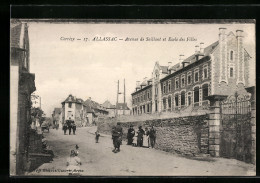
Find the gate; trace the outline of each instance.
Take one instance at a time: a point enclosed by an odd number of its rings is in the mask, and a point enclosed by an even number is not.
[[[251,150],[252,145],[251,136],[251,106],[250,95],[246,95],[242,96],[235,93],[235,95],[230,97],[226,100],[221,102],[220,105],[221,124],[220,127],[220,157],[233,158],[246,162],[251,163],[252,159]]]

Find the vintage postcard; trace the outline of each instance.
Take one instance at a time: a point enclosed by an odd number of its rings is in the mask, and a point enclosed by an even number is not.
[[[10,38],[10,176],[17,176],[255,176],[256,172],[255,71],[255,20],[250,20],[217,20],[211,21],[207,20],[127,21],[120,21],[33,19],[11,19]]]

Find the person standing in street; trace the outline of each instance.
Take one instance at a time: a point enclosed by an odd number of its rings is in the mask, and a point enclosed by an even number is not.
[[[72,130],[71,121],[70,119],[65,122],[67,122],[67,126],[69,131],[69,136],[71,133],[71,128]]]
[[[123,131],[121,125],[120,127],[120,123],[117,123],[116,127],[113,127],[112,130],[112,136],[114,148],[113,152],[115,153],[120,152],[120,148],[122,137]]]
[[[139,126],[139,128],[137,132],[137,145],[138,147],[142,147],[143,145],[143,136],[145,132],[144,131],[142,128],[142,126]]]
[[[130,128],[128,129],[127,138],[128,140],[127,145],[132,145],[133,141],[133,138],[135,134],[135,130],[133,129],[133,125],[130,125]]]
[[[73,131],[73,135],[75,135],[76,129],[76,125],[74,121],[71,122],[71,127]]]
[[[151,147],[154,148],[156,141],[156,131],[153,126],[152,126],[149,133],[149,139]]]
[[[67,124],[66,122],[63,124],[63,128],[62,128],[64,132],[64,135],[66,135],[66,133],[68,126],[67,128]]]
[[[100,136],[100,135],[98,131],[98,129],[95,133],[95,138],[97,144]]]

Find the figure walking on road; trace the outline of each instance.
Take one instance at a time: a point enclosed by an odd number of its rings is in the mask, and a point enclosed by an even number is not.
[[[120,146],[121,144],[123,131],[121,125],[120,127],[120,123],[117,123],[116,127],[113,127],[112,132],[112,136],[114,148],[113,152],[115,153],[120,152]]]
[[[95,137],[96,143],[98,143],[100,135],[98,131],[98,129],[95,133]]]
[[[149,132],[149,139],[151,147],[154,148],[156,141],[156,131],[153,126],[152,126]]]
[[[137,145],[138,147],[142,147],[143,145],[143,136],[145,132],[144,131],[142,128],[142,126],[139,126],[139,128],[137,132]]]
[[[135,130],[133,129],[133,125],[130,125],[130,128],[128,129],[127,138],[128,140],[127,145],[132,145],[134,136],[135,134]]]

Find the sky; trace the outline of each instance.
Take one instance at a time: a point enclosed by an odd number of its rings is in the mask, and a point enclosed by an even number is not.
[[[41,97],[41,106],[47,116],[50,116],[55,107],[61,107],[61,103],[71,94],[84,100],[89,98],[101,104],[108,100],[114,105],[116,101],[117,82],[119,79],[120,85],[120,92],[123,92],[123,81],[125,77],[126,91],[126,101],[131,108],[131,94],[135,89],[136,81],[141,81],[146,77],[150,78],[156,61],[161,65],[168,65],[168,62],[175,64],[179,62],[179,55],[183,54],[185,58],[191,55],[195,52],[195,46],[204,41],[205,47],[218,40],[219,27],[227,27],[227,33],[241,29],[244,31],[244,46],[247,50],[252,58],[250,65],[252,72],[250,72],[250,85],[255,85],[255,28],[254,24],[188,24],[184,23],[162,24],[128,24],[60,23],[29,22],[29,28],[30,54],[30,72],[35,74],[36,94]],[[154,37],[161,37],[161,39],[171,37],[183,38],[192,37],[196,41],[123,41],[127,38]],[[117,37],[117,41],[90,41],[95,37]],[[120,95],[119,102],[123,102],[123,95]],[[81,39],[79,40],[69,41],[70,38]],[[88,37],[88,41],[83,40]]]

